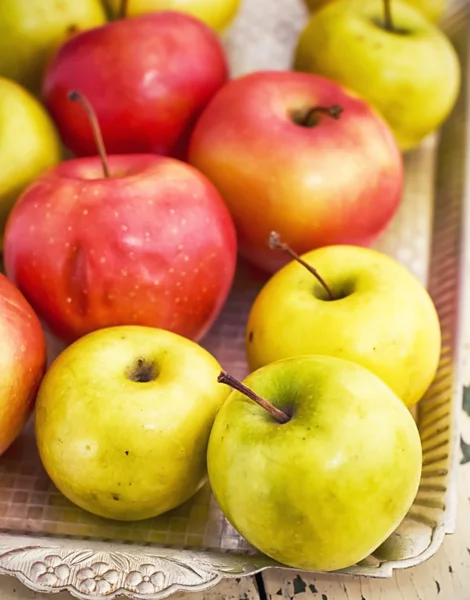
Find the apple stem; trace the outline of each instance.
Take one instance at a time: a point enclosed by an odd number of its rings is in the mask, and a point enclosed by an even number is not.
[[[335,299],[331,289],[315,268],[310,265],[304,260],[286,244],[282,242],[278,233],[276,232],[271,232],[269,239],[269,245],[271,249],[278,249],[283,251],[289,255],[295,260],[307,269],[319,282],[325,290],[330,298],[331,301]]]
[[[96,146],[101,160],[104,176],[109,179],[110,175],[107,160],[106,152],[99,123],[95,112],[91,104],[85,96],[77,91],[73,90],[69,92],[68,97],[71,101],[77,101],[82,105],[88,116],[92,130]]]
[[[393,32],[394,30],[392,15],[391,8],[391,0],[383,0],[384,2],[384,19],[385,29],[388,31]]]
[[[344,109],[338,105],[333,105],[329,106],[316,106],[309,109],[303,119],[303,124],[308,125],[312,117],[314,117],[319,114],[325,115],[335,120],[339,119]]]
[[[290,418],[287,414],[270,403],[261,397],[225,371],[221,371],[217,380],[220,383],[226,384],[244,395],[255,402],[270,413],[279,423],[283,424],[288,422]]]
[[[121,0],[118,19],[124,19],[127,17],[128,9],[128,0]]]

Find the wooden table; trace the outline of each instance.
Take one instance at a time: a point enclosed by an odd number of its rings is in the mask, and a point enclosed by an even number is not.
[[[469,326],[465,356],[465,382],[468,394],[464,400],[462,442],[462,460],[459,470],[459,499],[457,529],[454,535],[448,536],[438,553],[427,562],[415,568],[398,572],[391,579],[383,580],[361,579],[341,576],[310,576],[289,571],[269,571],[256,578],[249,577],[237,580],[229,580],[204,593],[178,594],[171,596],[169,600],[253,600],[278,599],[301,600],[305,599],[326,600],[432,600],[438,598],[444,600],[470,600],[470,330]],[[11,577],[0,577],[0,600],[72,600],[68,593],[48,595],[31,592]]]

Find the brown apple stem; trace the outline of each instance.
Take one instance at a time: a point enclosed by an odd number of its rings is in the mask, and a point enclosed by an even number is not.
[[[283,424],[288,422],[290,418],[287,414],[270,403],[258,395],[239,381],[224,371],[221,371],[218,377],[217,381],[227,385],[238,391],[255,402],[270,413],[279,423]]]
[[[120,19],[124,19],[127,17],[128,9],[128,0],[121,0],[120,5],[120,7],[118,17]]]
[[[331,289],[315,268],[310,265],[305,261],[295,252],[286,244],[282,242],[278,233],[276,232],[271,232],[269,239],[269,245],[271,249],[278,249],[283,251],[289,255],[300,264],[306,268],[319,282],[325,290],[330,298],[331,301],[335,299]]]
[[[310,122],[312,118],[318,115],[325,115],[335,120],[339,119],[344,109],[338,105],[332,105],[330,106],[315,106],[309,109],[305,115],[303,119],[303,124],[307,126]]]
[[[68,97],[71,101],[75,101],[79,102],[87,113],[92,130],[95,143],[101,160],[104,176],[109,179],[110,175],[107,160],[106,152],[102,135],[98,120],[95,112],[90,102],[84,95],[77,91],[73,90],[69,92]]]
[[[386,30],[392,32],[394,31],[394,27],[393,22],[391,8],[391,0],[383,0],[384,4],[384,25]]]

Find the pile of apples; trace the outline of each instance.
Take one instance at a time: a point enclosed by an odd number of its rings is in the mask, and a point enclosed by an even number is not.
[[[232,79],[221,36],[240,8],[238,0],[172,2],[168,0],[97,1],[5,0],[0,3],[0,219],[5,276],[0,276],[1,383],[0,454],[16,439],[33,411],[39,456],[54,485],[71,501],[95,515],[118,520],[147,519],[171,510],[192,497],[208,478],[220,508],[236,529],[256,548],[283,564],[304,569],[333,570],[357,563],[377,548],[402,522],[416,495],[421,474],[423,448],[410,408],[421,400],[433,379],[440,359],[441,331],[435,307],[425,288],[404,266],[369,247],[390,223],[402,200],[404,179],[402,153],[416,146],[447,119],[460,88],[460,67],[453,47],[435,22],[441,12],[436,0],[309,0],[310,18],[297,43],[290,70],[254,72]],[[270,276],[246,316],[246,351],[250,374],[243,382],[235,380],[200,343],[223,308],[234,281],[238,254]],[[48,329],[67,346],[48,367],[44,329]]]

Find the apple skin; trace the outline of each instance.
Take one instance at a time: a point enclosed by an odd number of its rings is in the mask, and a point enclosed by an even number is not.
[[[328,355],[353,361],[371,370],[385,382],[406,405],[411,406],[419,401],[433,380],[439,363],[441,344],[440,322],[434,305],[426,289],[408,269],[390,257],[373,249],[343,246],[329,246],[305,254],[301,257],[317,270],[338,299],[329,301],[324,290],[314,276],[298,263],[293,261],[277,273],[265,284],[252,305],[246,327],[246,351],[250,369],[254,370],[273,361],[304,354]]]
[[[100,0],[62,0],[58,2],[54,0],[1,0],[0,5],[0,73],[5,77],[13,79],[37,95],[40,91],[43,74],[50,59],[60,45],[72,35],[80,31],[102,25],[107,19]]]
[[[230,391],[217,383],[220,366],[214,357],[196,343],[167,331],[145,327],[128,326],[107,328],[86,335],[64,350],[51,365],[41,385],[36,406],[36,436],[39,453],[44,467],[57,488],[72,502],[91,513],[118,520],[139,520],[156,516],[177,506],[191,497],[206,482],[206,452],[208,439],[216,412]],[[139,369],[139,359],[152,368],[154,380],[144,382],[130,379],[130,373]]]
[[[209,177],[219,190],[231,212],[238,232],[240,254],[264,270],[274,272],[289,261],[282,253],[273,253],[268,246],[268,236],[273,229],[299,254],[320,246],[342,243],[369,245],[386,227],[400,204],[403,187],[403,167],[401,154],[387,125],[364,101],[325,78],[302,73],[268,71],[253,73],[231,81],[219,91],[201,116],[191,138],[189,161]],[[317,126],[308,128],[293,123],[293,111],[305,111],[314,106],[339,104],[344,110],[338,121],[324,115]]]
[[[401,150],[406,151],[412,149],[444,122],[454,106],[460,87],[461,77],[459,60],[454,47],[442,31],[414,8],[398,0],[392,2],[394,26],[412,32],[406,35],[386,32],[383,28],[383,12],[382,2],[374,0],[336,0],[312,14],[308,23],[300,35],[294,55],[294,70],[314,73],[328,77],[357,92],[381,113],[392,129]]]
[[[39,320],[32,308],[20,292],[4,275],[0,274],[0,422],[0,455],[2,455],[17,438],[32,413],[35,403],[37,390],[46,368],[46,343],[44,334]]]
[[[216,189],[205,177],[190,166],[174,159],[152,155],[118,155],[108,157],[111,178],[104,179],[98,157],[72,159],[50,169],[26,189],[10,214],[5,234],[5,266],[8,277],[18,286],[47,325],[62,340],[70,342],[94,330],[114,325],[146,325],[170,330],[190,338],[199,339],[205,334],[220,311],[231,287],[236,264],[236,234],[230,215]]]
[[[94,108],[101,127],[106,148],[109,154],[155,153],[184,159],[189,135],[198,116],[217,90],[226,82],[228,75],[227,59],[218,36],[200,21],[189,15],[172,10],[116,21],[75,36],[62,46],[49,65],[44,79],[43,94],[44,102],[57,125],[65,145],[77,156],[96,155],[96,147],[86,114],[69,101],[67,94],[73,88],[86,96]]]
[[[420,480],[422,459],[420,439],[416,424],[406,407],[382,381],[367,369],[348,361],[327,356],[304,356],[272,363],[249,375],[243,383],[277,407],[293,415],[290,421],[281,425],[265,410],[238,392],[232,392],[218,413],[211,434],[208,449],[208,475],[216,500],[232,526],[255,547],[272,558],[291,567],[310,570],[329,571],[347,567],[367,557],[395,530],[405,516],[415,497]]]
[[[58,163],[61,159],[60,141],[52,121],[46,111],[33,95],[14,81],[0,77],[0,153],[2,164],[0,171],[0,242],[3,237],[3,232],[8,215],[14,203],[27,186],[46,169]]]
[[[232,22],[237,14],[240,6],[241,0],[219,0],[215,2],[212,0],[131,0],[128,6],[127,13],[128,17],[138,16],[142,14],[164,10],[178,10],[189,14],[201,20],[218,33],[222,33]],[[111,10],[113,16],[117,15],[121,0],[106,0],[106,4]]]
[[[439,22],[446,10],[450,0],[405,0],[407,4],[413,6],[428,18],[431,22]],[[303,0],[308,9],[312,12],[336,0]],[[392,11],[393,9],[393,0],[392,3]]]

